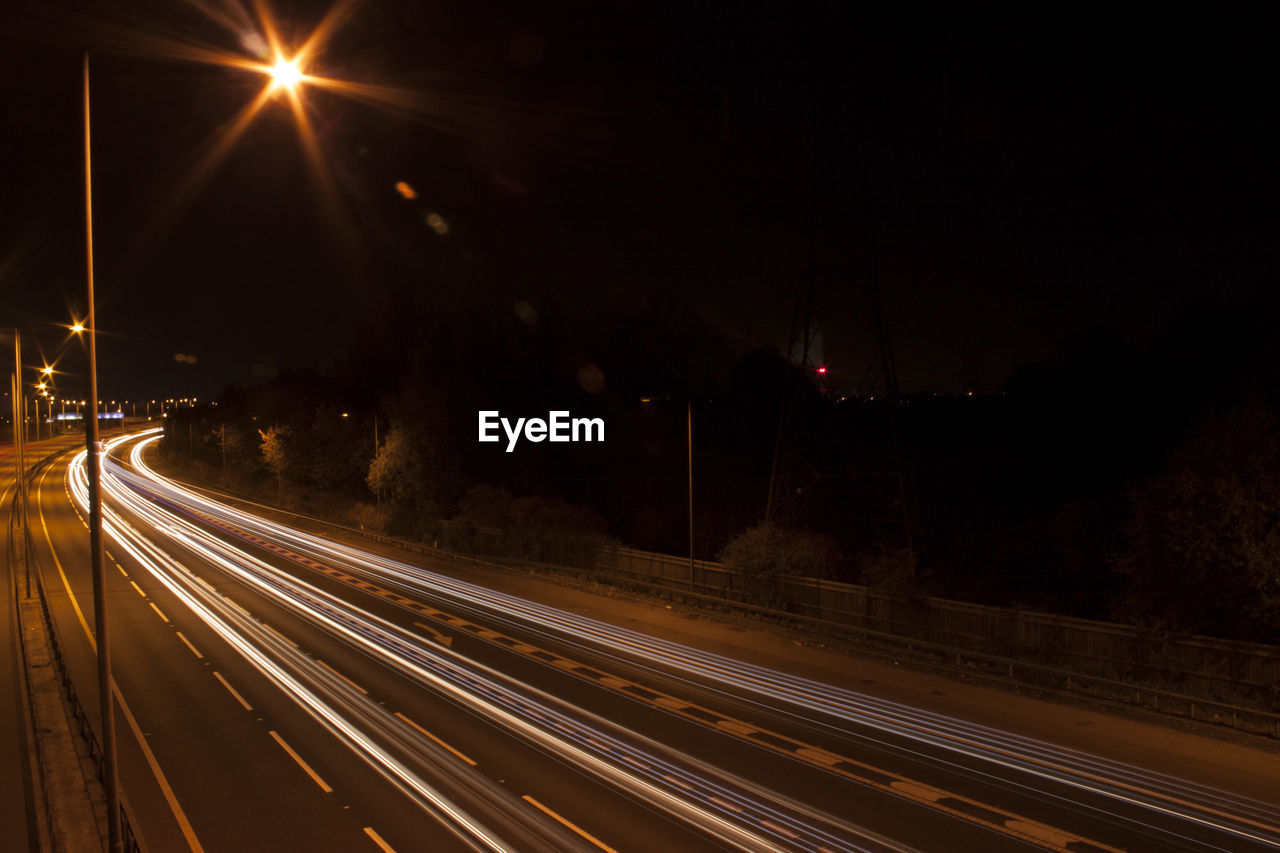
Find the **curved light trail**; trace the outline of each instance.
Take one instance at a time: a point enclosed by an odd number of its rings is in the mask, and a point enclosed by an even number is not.
[[[902,850],[907,848],[683,755],[431,642],[269,565],[163,506],[180,497],[164,482],[145,479],[110,462],[104,466],[104,489],[111,500],[145,525],[250,588],[407,677],[582,770],[726,844],[742,850]],[[411,771],[365,730],[418,749],[423,739],[406,724],[284,642],[190,574],[181,562],[154,544],[112,508],[104,512],[106,532],[248,660],[344,742],[461,836],[465,834],[484,849],[506,849],[501,841]],[[70,476],[72,492],[83,505],[85,488],[82,452],[73,463]],[[507,792],[487,791],[489,800]]]
[[[726,695],[746,699],[777,713],[786,706],[797,720],[852,737],[852,726],[866,728],[984,762],[987,777],[1009,784],[1008,770],[1029,778],[1056,783],[1122,806],[1137,807],[1154,818],[1171,818],[1280,850],[1280,814],[1274,806],[1109,759],[815,681],[675,643],[507,594],[315,536],[221,504],[156,473],[142,461],[143,442],[134,448],[130,460],[154,494],[298,552],[417,595],[437,599],[450,608],[559,642],[583,645],[661,674],[676,673],[694,685],[709,683]],[[1097,813],[1096,805],[1076,804]]]

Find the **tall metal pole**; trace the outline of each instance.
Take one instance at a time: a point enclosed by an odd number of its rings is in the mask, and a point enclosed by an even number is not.
[[[375,488],[376,500],[376,520],[378,527],[378,532],[382,533],[381,522],[381,491],[380,486]],[[378,453],[378,424],[376,408],[373,417],[374,452],[375,461]]]
[[[89,410],[86,425],[86,436],[90,514],[90,539],[102,737],[102,771],[108,821],[108,850],[112,853],[123,853],[116,755],[115,723],[106,599],[106,586],[100,481],[102,445],[99,440],[97,375],[96,370],[96,320],[94,300],[93,231],[91,164],[89,53],[83,55],[84,111],[84,157],[87,279],[87,318],[88,398]]]
[[[694,574],[695,564],[694,560],[693,511],[693,463],[692,440],[692,401],[690,397],[687,401],[687,433],[688,455],[688,489],[689,543],[689,564],[690,568],[689,585],[690,592],[694,590]]]
[[[25,469],[25,401],[22,386],[22,363],[19,331],[15,328],[15,368],[13,393],[15,406],[14,435],[18,477],[18,491],[21,507],[19,513],[19,522],[25,531],[27,523],[26,511],[27,507]]]

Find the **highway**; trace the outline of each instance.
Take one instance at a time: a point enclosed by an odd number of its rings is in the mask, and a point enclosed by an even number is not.
[[[831,850],[1280,850],[1280,807],[1125,764],[681,644],[471,582],[456,565],[391,556],[316,536],[240,510],[161,476],[146,464],[156,434],[113,439],[105,465],[108,585],[119,718],[121,787],[149,850],[245,850]],[[40,472],[32,512],[44,581],[79,692],[96,696],[83,451]]]

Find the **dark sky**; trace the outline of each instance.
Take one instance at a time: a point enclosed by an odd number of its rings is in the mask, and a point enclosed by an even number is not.
[[[84,305],[79,46],[93,47],[96,262],[104,396],[205,396],[285,367],[335,359],[365,315],[406,285],[427,305],[483,304],[505,313],[518,301],[599,306],[686,304],[741,338],[782,345],[804,270],[812,269],[823,295],[823,357],[839,379],[858,378],[871,363],[870,297],[879,282],[904,390],[959,390],[966,351],[979,358],[987,387],[995,390],[1018,366],[1050,359],[1062,339],[1101,330],[1143,349],[1185,312],[1246,302],[1273,286],[1277,257],[1276,18],[1061,10],[1016,13],[979,4],[926,15],[844,2],[368,2],[356,5],[315,63],[314,73],[403,91],[393,109],[307,87],[303,93],[326,165],[327,183],[309,170],[285,99],[270,102],[218,169],[193,185],[194,164],[266,82],[255,73],[173,59],[157,43],[199,43],[247,57],[239,36],[214,19],[238,20],[238,0],[38,5],[8,13],[0,39],[5,108],[0,151],[0,324],[43,332],[52,351],[68,310]],[[329,6],[313,2],[272,4],[287,42],[300,43]],[[395,191],[398,180],[415,188],[412,201]]]

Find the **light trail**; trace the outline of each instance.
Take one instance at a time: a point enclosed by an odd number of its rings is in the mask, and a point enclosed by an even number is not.
[[[150,481],[149,488],[167,500],[224,521],[299,552],[466,612],[559,642],[578,643],[665,676],[671,669],[690,684],[711,683],[726,696],[746,698],[775,713],[784,702],[799,721],[851,736],[850,725],[864,727],[982,761],[993,770],[1004,769],[1064,785],[1157,815],[1184,821],[1280,850],[1280,815],[1273,806],[1086,753],[828,685],[678,644],[502,593],[292,529],[215,502],[157,474],[143,463],[141,443],[132,452],[130,463]]]
[[[309,658],[277,640],[237,606],[194,580],[191,572],[147,539],[105,505],[102,519],[105,532],[236,651],[371,766],[439,819],[442,824],[473,849],[512,853],[516,851],[406,767],[343,716],[263,651],[270,648],[275,657],[291,661],[297,670],[315,669]],[[72,492],[82,507],[87,507],[87,476],[84,465],[86,451],[79,452],[68,469]],[[382,709],[330,678],[329,692],[350,707],[359,707],[361,698],[370,706],[363,709],[368,716],[376,716]],[[127,437],[108,442],[108,449],[118,443]]]
[[[152,528],[240,582],[423,685],[602,780],[738,849],[765,851],[781,849],[814,850],[907,849],[719,770],[675,755],[660,743],[636,736],[602,718],[575,709],[552,696],[462,657],[273,567],[159,505],[142,499],[133,489],[151,484],[111,463],[104,466],[104,488],[109,496]],[[371,741],[351,735],[351,728],[318,708],[312,696],[240,639],[251,634],[256,644],[308,671],[306,680],[342,697],[344,706],[375,714],[377,706],[342,677],[318,666],[295,648],[282,644],[278,635],[241,613],[239,607],[211,592],[206,583],[190,582],[181,588],[202,596],[203,605],[191,608],[207,622],[210,609],[221,609],[221,623],[234,623],[240,632],[226,639],[298,701],[341,733],[357,752],[373,749]],[[168,576],[190,573],[150,543],[112,510],[108,533],[177,594]],[[406,725],[383,710],[377,725],[387,737],[403,741]],[[82,453],[72,472],[73,493],[83,494]],[[380,757],[381,766],[393,766],[390,758]],[[178,595],[192,606],[190,594]],[[866,848],[850,838],[873,844]]]

